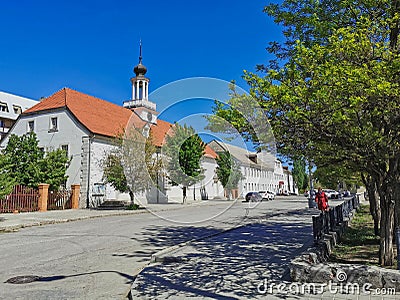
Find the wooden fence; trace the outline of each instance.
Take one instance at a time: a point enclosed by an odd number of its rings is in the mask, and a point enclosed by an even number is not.
[[[323,237],[323,235],[335,230],[335,228],[345,221],[348,221],[352,215],[354,209],[358,209],[360,206],[359,197],[355,196],[350,199],[346,200],[341,204],[332,208],[325,212],[321,212],[319,216],[312,216],[313,224],[313,228],[314,242],[320,241]]]

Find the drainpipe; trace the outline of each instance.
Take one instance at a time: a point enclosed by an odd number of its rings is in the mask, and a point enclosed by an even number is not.
[[[89,135],[88,137],[88,160],[87,181],[87,195],[86,203],[88,209],[90,205],[90,183],[91,159],[91,139],[95,136],[90,137]]]

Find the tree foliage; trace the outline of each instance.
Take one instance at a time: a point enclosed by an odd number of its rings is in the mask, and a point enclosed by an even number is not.
[[[49,184],[51,190],[57,190],[64,184],[67,179],[66,172],[69,160],[65,152],[61,149],[45,152],[39,148],[36,134],[31,132],[21,136],[14,135],[10,135],[7,145],[1,154],[0,165],[1,172],[0,178],[10,182],[0,183],[3,186],[8,190],[11,185],[20,184],[35,188],[41,183],[45,183]]]
[[[280,4],[271,4],[264,9],[276,22],[284,27],[285,42],[281,43],[273,42],[268,49],[276,57],[267,66],[259,65],[258,70],[263,71],[262,75],[246,72],[244,77],[251,86],[251,94],[265,110],[274,132],[279,152],[294,157],[303,156],[321,168],[334,164],[343,164],[354,172],[368,174],[379,192],[381,215],[381,226],[380,261],[382,265],[391,265],[393,261],[392,239],[394,222],[394,204],[396,204],[396,218],[400,221],[400,145],[399,140],[400,128],[400,62],[398,36],[399,32],[400,0],[367,0],[345,1],[323,0],[319,1],[307,0],[303,1],[285,0]],[[227,108],[218,108],[218,114]]]
[[[294,181],[299,189],[301,191],[305,191],[308,185],[308,176],[306,172],[306,164],[304,160],[298,158],[293,161],[293,168],[292,173]]]
[[[170,180],[173,185],[181,185],[183,190],[183,202],[186,203],[186,192],[188,187],[203,179],[204,175],[203,174],[204,171],[201,167],[201,159],[204,154],[206,145],[196,133],[192,127],[185,125],[182,126],[176,123],[173,128],[171,135],[167,136],[166,143],[163,147],[163,153],[168,161],[164,164],[167,166],[166,171]]]
[[[228,198],[230,198],[232,188],[233,189],[237,189],[240,180],[244,178],[239,166],[228,151],[219,152],[216,160],[217,164],[216,173],[218,178],[222,185],[228,192]]]

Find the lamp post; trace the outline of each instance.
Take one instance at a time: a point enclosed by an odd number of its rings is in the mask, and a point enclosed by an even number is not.
[[[316,206],[316,204],[314,200],[314,191],[312,175],[312,168],[311,161],[309,161],[308,164],[309,176],[310,184],[310,188],[308,202],[308,207],[311,208],[315,208]]]

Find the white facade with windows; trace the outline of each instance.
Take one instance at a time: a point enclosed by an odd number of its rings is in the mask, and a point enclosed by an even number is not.
[[[13,125],[18,117],[22,112],[38,103],[38,101],[31,99],[7,93],[0,91],[0,140],[4,137]]]

